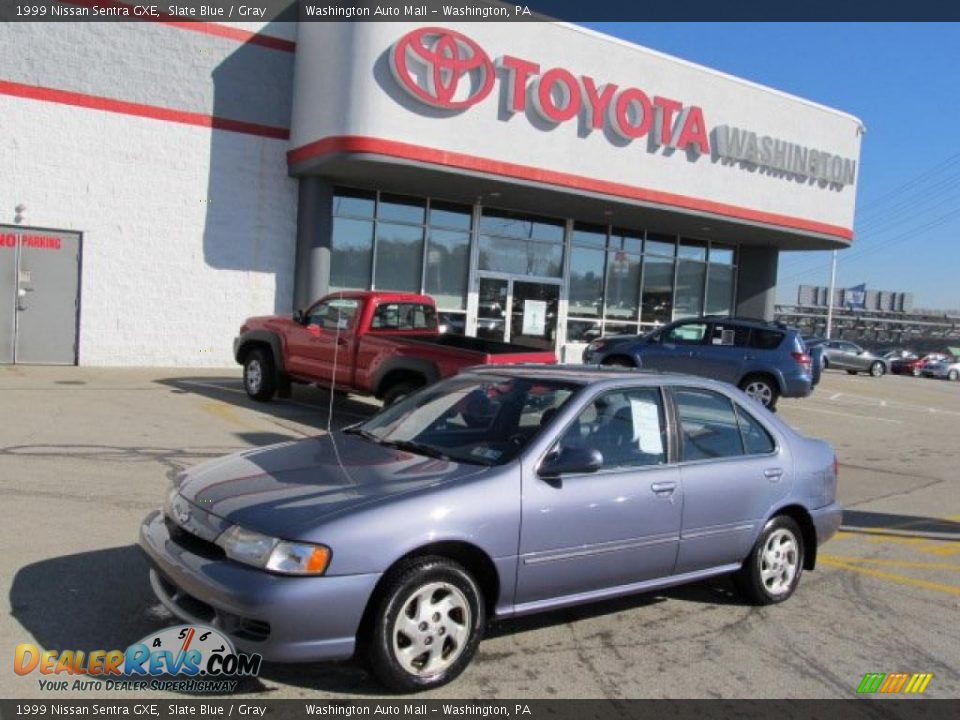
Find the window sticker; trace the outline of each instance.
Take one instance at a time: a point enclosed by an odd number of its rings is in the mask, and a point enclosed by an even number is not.
[[[490,448],[480,446],[472,449],[470,454],[487,460],[494,461],[498,460],[502,454],[501,451]]]
[[[659,414],[659,408],[657,403],[643,398],[630,397],[630,402],[635,438],[642,453],[658,455],[663,454],[663,447]]]

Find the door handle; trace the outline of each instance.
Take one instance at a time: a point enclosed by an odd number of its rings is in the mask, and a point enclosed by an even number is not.
[[[651,484],[651,490],[658,496],[664,497],[672,495],[676,488],[676,483],[672,481],[667,481],[663,482],[656,482]]]
[[[781,479],[783,474],[783,470],[779,468],[772,468],[764,470],[764,476],[772,482],[777,482]]]

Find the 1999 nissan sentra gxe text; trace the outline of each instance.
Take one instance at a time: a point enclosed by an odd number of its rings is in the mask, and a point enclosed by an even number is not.
[[[519,366],[475,369],[419,391],[362,424],[331,435],[249,451],[195,467],[180,478],[161,511],[152,513],[142,524],[140,542],[152,564],[151,583],[160,601],[182,620],[216,625],[243,649],[276,661],[340,659],[362,652],[381,681],[398,690],[425,689],[452,680],[469,664],[491,615],[502,618],[659,588],[733,572],[744,595],[755,603],[768,604],[785,601],[796,589],[803,569],[813,569],[817,550],[839,527],[842,507],[836,502],[837,462],[833,449],[823,441],[804,438],[732,386],[688,376],[576,367]]]

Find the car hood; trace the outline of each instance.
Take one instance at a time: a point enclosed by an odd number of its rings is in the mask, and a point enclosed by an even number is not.
[[[338,515],[404,495],[424,491],[484,472],[487,467],[450,462],[385,447],[356,436],[337,433],[332,437],[326,436],[275,445],[232,455],[196,466],[182,475],[179,487],[180,494],[193,504],[218,517],[252,530],[285,539],[298,539],[298,535]]]

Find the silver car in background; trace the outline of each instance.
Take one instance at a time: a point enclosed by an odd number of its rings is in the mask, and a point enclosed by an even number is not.
[[[923,376],[956,381],[960,380],[960,359],[954,357],[929,363],[922,366],[921,373]]]
[[[860,372],[865,372],[874,377],[880,377],[888,373],[891,360],[878,356],[854,343],[845,340],[809,339],[806,342],[808,348],[821,348],[823,354],[822,363],[822,369],[832,368],[846,370],[848,374],[855,375]]]
[[[836,500],[837,459],[829,443],[801,436],[743,392],[727,384],[692,376],[570,366],[518,366],[474,369],[425,388],[358,425],[329,435],[252,450],[196,466],[182,475],[161,509],[142,523],[139,541],[151,564],[150,580],[158,599],[180,619],[219,627],[242,649],[275,661],[334,660],[362,654],[384,685],[406,691],[430,688],[452,680],[469,664],[491,618],[506,618],[653,590],[730,573],[749,602],[777,604],[794,594],[803,570],[813,570],[819,547],[837,531],[842,513]]]

